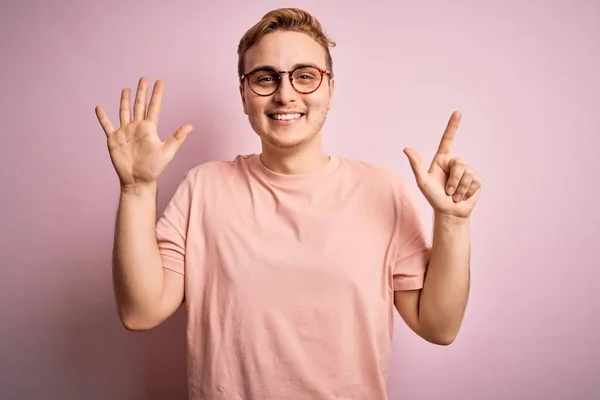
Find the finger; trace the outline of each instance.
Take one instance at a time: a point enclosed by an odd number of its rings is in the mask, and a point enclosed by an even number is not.
[[[146,101],[148,80],[143,76],[138,83],[138,87],[136,93],[136,97],[134,105],[134,120],[141,121],[145,116]]]
[[[454,195],[456,191],[464,173],[466,169],[466,167],[461,161],[453,158],[450,162],[450,169],[449,174],[446,185],[446,192],[450,195]]]
[[[162,104],[163,82],[158,79],[154,86],[150,102],[147,113],[147,118],[157,123],[159,118],[160,112],[161,102]]]
[[[165,155],[168,159],[172,159],[181,146],[184,142],[188,135],[193,129],[193,126],[188,124],[181,127],[166,141],[164,147]]]
[[[479,197],[481,193],[481,189],[479,188],[467,199],[464,200],[463,203],[468,203],[468,205],[472,207],[477,202]]]
[[[103,108],[100,106],[95,107],[95,112],[100,124],[102,127],[107,137],[114,132],[114,128],[107,115]]]
[[[131,122],[130,97],[130,92],[131,92],[129,88],[124,88],[122,91],[121,96],[119,116],[121,127]]]
[[[471,184],[465,194],[464,199],[466,200],[470,198],[477,192],[478,192],[481,187],[481,182],[479,178],[475,176]]]
[[[462,176],[459,183],[454,195],[453,194],[453,199],[455,202],[459,202],[463,200],[468,190],[472,183],[473,179],[473,175],[467,170]]]
[[[412,170],[414,175],[418,182],[423,179],[423,175],[422,162],[420,157],[414,149],[408,148],[404,148],[404,152],[408,159]]]
[[[457,111],[452,113],[446,128],[442,136],[440,143],[438,147],[437,154],[442,155],[449,155],[452,149],[452,145],[461,119],[461,113]]]

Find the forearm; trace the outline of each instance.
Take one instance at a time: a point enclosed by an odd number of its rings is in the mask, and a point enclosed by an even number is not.
[[[151,313],[158,309],[163,288],[163,275],[162,260],[156,238],[156,186],[152,185],[134,190],[122,190],[116,219],[113,261],[113,274],[115,294],[120,318],[127,327],[139,326],[142,322],[152,319]]]
[[[424,285],[421,294],[419,306],[419,325],[431,336],[439,338],[443,342],[449,343],[453,341],[461,326],[468,297],[470,281],[470,241],[468,220],[464,220],[436,215],[434,220],[433,241],[430,260]]]

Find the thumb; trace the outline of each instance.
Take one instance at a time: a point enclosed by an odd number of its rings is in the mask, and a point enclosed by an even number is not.
[[[408,159],[413,172],[418,183],[422,180],[423,176],[423,172],[421,159],[417,152],[410,148],[406,148],[403,150]]]
[[[171,160],[184,142],[188,134],[193,130],[193,126],[188,124],[181,127],[165,142],[164,147],[164,151],[166,156]]]

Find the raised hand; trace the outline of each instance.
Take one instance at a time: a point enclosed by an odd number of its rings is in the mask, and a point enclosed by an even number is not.
[[[136,186],[154,183],[172,159],[189,133],[193,129],[191,125],[185,125],[181,127],[165,142],[160,141],[157,131],[157,125],[159,118],[163,89],[163,82],[158,80],[155,84],[149,105],[146,104],[148,82],[147,78],[143,77],[139,80],[133,111],[133,119],[131,118],[130,89],[126,88],[122,89],[119,115],[120,123],[119,128],[115,130],[103,108],[98,105],[95,110],[96,115],[107,137],[107,144],[111,160],[116,171],[123,189],[132,188]]]
[[[463,161],[451,155],[452,146],[462,115],[458,112],[454,112],[451,116],[436,153],[428,170],[424,170],[420,157],[413,149],[407,148],[403,150],[408,158],[419,188],[434,210],[435,214],[462,218],[466,219],[470,216],[479,196],[481,185],[481,179],[475,170]]]

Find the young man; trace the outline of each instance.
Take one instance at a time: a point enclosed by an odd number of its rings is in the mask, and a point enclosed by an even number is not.
[[[335,44],[325,36],[318,21],[300,9],[279,9],[266,14],[239,42],[240,91],[243,109],[262,144],[262,153],[240,156],[229,162],[208,162],[188,172],[159,221],[155,221],[156,181],[193,127],[185,125],[163,144],[156,133],[163,83],[156,82],[150,102],[146,107],[147,79],[140,80],[131,117],[129,89],[122,91],[119,129],[113,127],[100,107],[95,111],[107,135],[110,157],[122,184],[114,244],[114,281],[119,314],[126,328],[133,330],[152,329],[170,316],[183,303],[187,309],[188,369],[190,399],[385,399],[394,307],[414,332],[432,343],[447,345],[455,339],[465,311],[469,286],[469,217],[477,199],[481,181],[471,167],[451,156],[451,145],[461,116],[454,112],[429,170],[425,170],[414,150],[404,149],[421,192],[432,206],[435,218],[432,246],[428,244],[406,186],[391,172],[366,163],[324,153],[320,134],[334,95],[334,80],[329,47]]]

